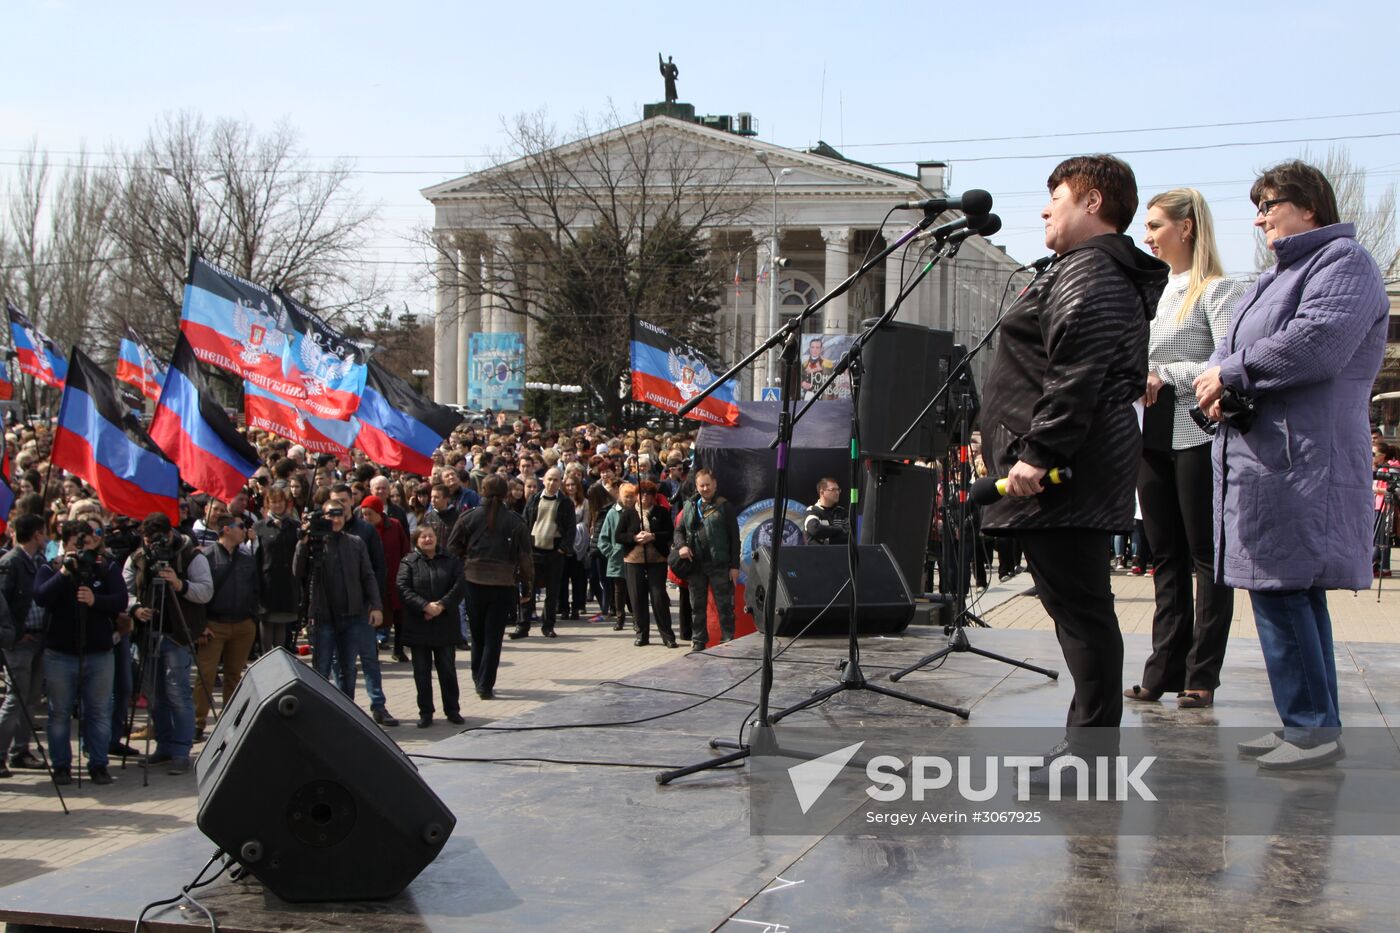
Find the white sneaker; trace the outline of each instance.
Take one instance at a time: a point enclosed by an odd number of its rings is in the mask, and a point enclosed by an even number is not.
[[[1274,750],[1283,744],[1282,732],[1274,731],[1254,739],[1237,743],[1237,750],[1242,756],[1251,757],[1258,757]]]
[[[1329,765],[1345,757],[1345,751],[1339,741],[1324,742],[1316,746],[1304,748],[1285,741],[1275,749],[1257,758],[1259,769],[1270,770],[1302,770]]]

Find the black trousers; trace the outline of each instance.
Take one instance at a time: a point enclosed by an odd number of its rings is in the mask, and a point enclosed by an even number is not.
[[[492,586],[478,584],[468,581],[466,585],[465,601],[471,638],[471,670],[474,683],[478,693],[494,689],[505,631],[510,619],[512,607],[520,596],[515,586]]]
[[[1215,582],[1213,562],[1212,479],[1209,443],[1177,452],[1145,451],[1139,468],[1138,487],[1145,531],[1155,570],[1155,610],[1153,620],[1153,650],[1145,666],[1141,685],[1145,690],[1177,693],[1186,689],[1211,690],[1218,688],[1233,614],[1233,589]],[[1196,590],[1193,609],[1193,578]]]
[[[588,581],[588,569],[585,562],[572,555],[564,555],[561,576],[559,601],[565,612],[576,618],[586,609]],[[569,598],[569,588],[572,587],[572,602]]]
[[[666,589],[666,563],[637,564],[627,563],[624,567],[632,606],[634,610],[634,631],[642,641],[649,640],[650,618],[654,617],[658,632],[664,640],[674,640],[669,599]]]
[[[455,665],[455,646],[411,646],[412,667],[417,696],[417,704],[420,715],[431,715],[434,711],[432,675],[435,669],[442,698],[444,714],[451,715],[460,713],[460,694]]]
[[[1123,643],[1110,582],[1110,568],[1105,557],[1110,545],[1110,532],[1054,529],[1020,533],[1020,541],[1041,601],[1051,618],[1076,690],[1067,715],[1067,727],[1119,727],[1122,716]]]
[[[694,615],[690,587],[683,582],[678,588],[679,592],[678,605],[678,617],[680,641],[691,641]]]
[[[554,631],[564,568],[564,555],[555,550],[547,551],[535,549],[533,555],[536,591],[543,586],[545,595],[543,615],[540,621],[542,632]],[[522,619],[519,627],[527,633],[530,628],[530,619]]]

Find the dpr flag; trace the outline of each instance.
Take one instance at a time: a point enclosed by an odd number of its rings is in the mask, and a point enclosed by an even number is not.
[[[150,435],[171,460],[178,465],[182,479],[197,489],[227,501],[238,493],[259,464],[257,452],[237,431],[232,421],[206,390],[191,342],[182,334],[177,342],[164,387],[151,422]]]
[[[286,401],[250,382],[244,382],[245,418],[248,427],[270,432],[300,444],[313,454],[328,453],[340,458],[347,457],[360,429],[359,421],[353,417],[346,420],[325,419],[305,414]]]
[[[8,401],[13,399],[14,391],[13,382],[10,375],[9,364],[7,360],[0,362],[0,401]]]
[[[115,380],[75,346],[67,366],[67,377],[52,449],[52,463],[80,477],[95,489],[102,505],[114,513],[140,519],[153,512],[162,512],[178,523],[179,472],[175,464],[165,457],[119,399]]]
[[[693,347],[675,338],[659,326],[638,319],[633,322],[631,345],[631,370],[632,398],[672,413],[714,381],[716,366],[708,357]],[[738,424],[739,409],[735,399],[735,383],[730,379],[686,416],[712,424],[731,426]]]
[[[342,420],[349,418],[359,406],[366,378],[368,357],[365,351],[329,325],[315,313],[277,288],[273,293],[281,304],[287,339],[284,352],[284,376],[301,384],[306,393],[299,406],[316,417]]]
[[[56,388],[63,389],[69,363],[59,351],[55,342],[33,326],[27,317],[11,302],[7,300],[6,305],[13,345],[20,370],[32,376],[39,381]]]
[[[121,341],[116,370],[116,378],[136,388],[147,398],[153,401],[158,401],[165,380],[166,368],[129,326],[126,335]]]
[[[430,474],[433,466],[431,454],[463,419],[450,408],[430,401],[415,391],[403,380],[371,360],[363,398],[356,416],[361,425],[355,444],[374,462],[385,467],[404,470],[423,476]]]
[[[233,373],[295,403],[300,403],[308,394],[300,379],[285,375],[284,360],[289,338],[283,308],[271,292],[217,267],[196,255],[192,259],[184,293],[180,327],[197,359]]]

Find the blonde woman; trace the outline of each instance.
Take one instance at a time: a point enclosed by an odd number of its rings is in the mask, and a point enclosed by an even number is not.
[[[1149,369],[1144,406],[1170,406],[1170,448],[1144,450],[1139,472],[1138,491],[1146,537],[1153,557],[1155,594],[1152,652],[1144,668],[1142,683],[1124,692],[1129,699],[1152,702],[1169,692],[1178,694],[1177,703],[1182,709],[1211,707],[1224,658],[1233,609],[1233,590],[1215,582],[1213,558],[1211,439],[1189,416],[1196,403],[1192,384],[1228,331],[1235,304],[1245,290],[1245,284],[1225,277],[1216,247],[1210,211],[1199,190],[1184,188],[1158,194],[1147,203],[1145,245],[1170,267],[1171,274],[1151,325]]]

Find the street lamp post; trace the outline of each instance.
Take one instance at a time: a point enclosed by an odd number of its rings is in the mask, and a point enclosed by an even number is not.
[[[769,163],[768,153],[764,152],[758,154],[757,158],[769,173],[772,180],[772,195],[773,207],[770,240],[770,270],[768,324],[770,338],[779,327],[779,285],[778,276],[780,259],[779,254],[778,227],[778,186],[782,178],[792,174],[794,169],[787,167],[775,172]],[[771,385],[778,385],[777,369],[778,351],[775,347],[770,349],[766,361],[766,370],[767,382]]]

